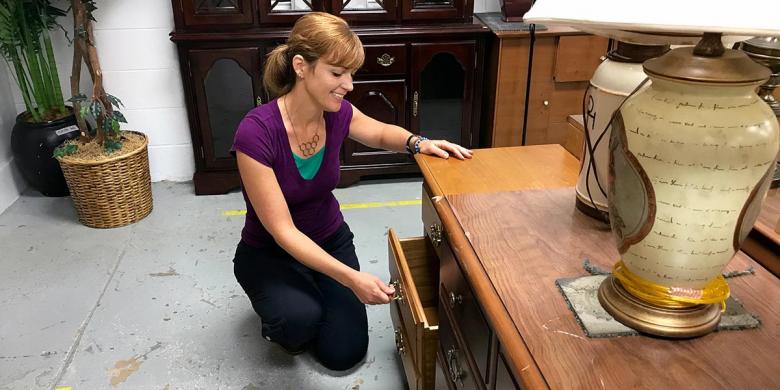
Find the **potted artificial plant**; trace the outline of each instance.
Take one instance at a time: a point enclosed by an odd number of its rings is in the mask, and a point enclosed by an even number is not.
[[[66,142],[56,149],[55,155],[61,166],[81,222],[89,227],[106,228],[118,227],[133,223],[147,216],[152,211],[152,197],[148,158],[148,138],[141,132],[120,130],[120,122],[126,122],[123,116],[118,110],[121,105],[119,99],[105,92],[101,70],[94,41],[92,13],[96,8],[93,0],[72,0],[72,10],[74,17],[74,54],[71,81],[72,102],[81,137]],[[79,85],[82,60],[86,65],[93,83],[92,93],[90,97],[79,92]],[[89,120],[91,128],[86,125]]]
[[[11,135],[11,146],[15,161],[23,177],[31,187],[48,196],[68,196],[68,189],[59,165],[52,155],[54,148],[65,140],[74,138],[79,135],[75,117],[70,107],[65,106],[49,31],[57,26],[56,17],[65,15],[65,11],[51,6],[49,0],[2,0],[0,4],[0,49],[23,98],[26,110],[17,116]]]

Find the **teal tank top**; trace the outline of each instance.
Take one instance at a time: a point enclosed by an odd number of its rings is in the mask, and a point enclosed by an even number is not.
[[[300,157],[294,153],[293,154],[294,160],[295,158],[295,163],[301,176],[305,180],[311,180],[318,172],[322,162],[324,154],[325,148],[324,145],[319,151],[310,157],[305,159]]]

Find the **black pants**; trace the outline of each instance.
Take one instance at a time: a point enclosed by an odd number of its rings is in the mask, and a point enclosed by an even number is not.
[[[328,276],[313,270],[299,262],[278,246],[259,249],[239,242],[234,260],[234,274],[248,296],[254,309],[261,318],[263,337],[279,344],[289,351],[310,348],[323,365],[332,370],[346,370],[360,362],[366,354],[368,343],[368,329],[365,305],[359,301],[352,291]],[[353,242],[354,236],[345,222],[337,231],[322,244],[322,248],[340,261],[354,269],[360,270]]]

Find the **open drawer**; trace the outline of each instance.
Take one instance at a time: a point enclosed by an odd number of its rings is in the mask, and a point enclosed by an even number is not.
[[[434,389],[436,354],[438,347],[438,305],[439,261],[429,240],[424,237],[399,239],[394,230],[390,229],[388,233],[389,259],[389,269],[391,277],[391,283],[397,290],[390,307],[395,332],[403,337],[402,360],[405,365],[411,363],[414,367],[404,367],[410,389]]]

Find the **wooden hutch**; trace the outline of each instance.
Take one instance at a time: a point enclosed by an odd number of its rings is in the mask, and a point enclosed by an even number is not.
[[[196,194],[217,194],[227,192],[240,186],[235,158],[229,152],[237,125],[248,111],[272,98],[262,86],[262,75],[266,54],[286,39],[293,24],[301,15],[313,11],[329,12],[347,19],[364,44],[366,56],[365,65],[355,74],[354,89],[346,98],[362,111],[379,120],[398,125],[431,138],[445,138],[468,147],[478,147],[485,47],[490,31],[478,21],[473,21],[473,0],[172,0],[175,22],[171,38],[177,45],[192,137],[196,170],[193,180]],[[348,140],[341,150],[341,186],[349,185],[368,175],[405,173],[419,171],[415,161],[407,155],[375,150]]]

